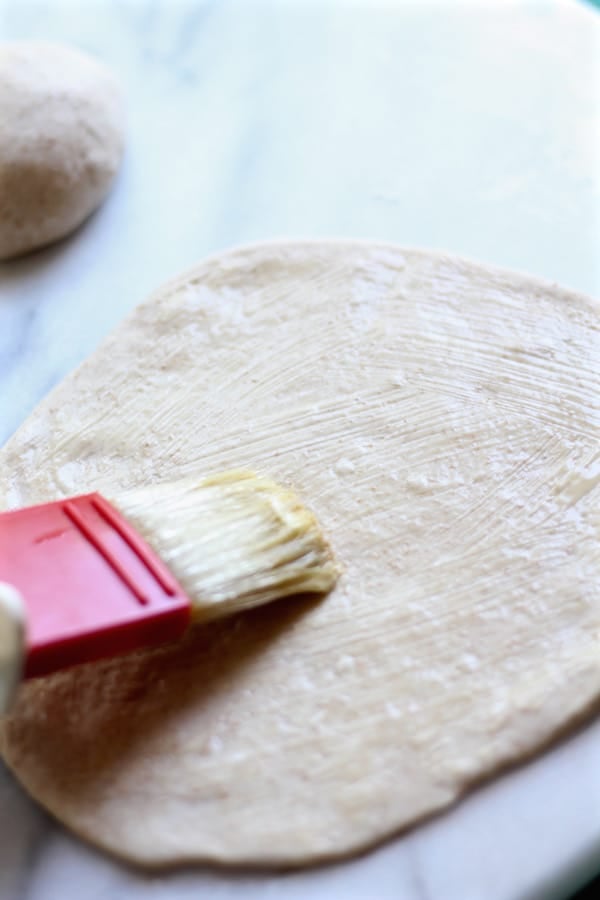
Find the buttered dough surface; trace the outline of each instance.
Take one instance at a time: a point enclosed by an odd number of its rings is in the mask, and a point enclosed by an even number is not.
[[[113,853],[148,866],[192,860],[258,864],[302,864],[359,850],[451,804],[476,782],[536,752],[571,724],[595,711],[600,697],[599,425],[599,310],[592,300],[534,280],[441,255],[383,245],[348,243],[267,243],[216,256],[157,292],[39,407],[0,453],[0,505],[12,507],[96,488],[109,494],[134,485],[246,466],[293,486],[316,513],[345,572],[326,599],[290,598],[229,621],[197,629],[180,645],[85,667],[26,685],[0,732],[1,753],[27,790],[71,829]]]

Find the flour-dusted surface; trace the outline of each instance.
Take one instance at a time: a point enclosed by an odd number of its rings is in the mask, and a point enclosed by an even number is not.
[[[184,646],[91,667],[28,686],[2,733],[3,755],[28,789],[70,827],[114,853],[151,865],[185,859],[300,864],[357,850],[451,803],[476,781],[533,753],[596,704],[600,695],[598,513],[598,311],[592,300],[525,278],[435,254],[357,243],[281,243],[252,247],[215,257],[150,298],[83,366],[49,397],[7,445],[0,457],[4,505],[19,505],[95,487],[108,492],[146,482],[241,465],[263,469],[308,497],[346,573],[326,601],[290,603],[195,633]]]

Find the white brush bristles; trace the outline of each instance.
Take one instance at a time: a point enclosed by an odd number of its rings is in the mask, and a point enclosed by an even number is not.
[[[294,493],[265,478],[244,470],[235,470],[200,480],[188,480],[149,486],[129,491],[111,501],[159,555],[192,600],[194,622],[203,621],[266,603],[279,597],[306,592],[328,592],[334,585],[340,573],[315,516],[305,508]]]

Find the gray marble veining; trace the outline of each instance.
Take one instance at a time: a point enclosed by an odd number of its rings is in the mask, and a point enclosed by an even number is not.
[[[600,294],[599,101],[593,79],[600,38],[599,16],[574,0],[410,3],[399,0],[133,0],[0,0],[0,38],[47,38],[69,41],[105,59],[122,77],[130,104],[128,148],[123,170],[108,201],[75,236],[47,250],[0,267],[0,444],[6,440],[49,389],[84,358],[127,312],[156,287],[211,252],[239,243],[273,237],[364,237],[448,250],[482,261],[526,271],[592,294]],[[208,898],[295,900],[508,900],[564,896],[569,885],[600,861],[599,722],[534,763],[495,781],[446,815],[350,863],[283,875],[195,870],[150,875],[128,870],[81,844],[42,813],[0,767],[0,900],[138,900],[182,900]]]

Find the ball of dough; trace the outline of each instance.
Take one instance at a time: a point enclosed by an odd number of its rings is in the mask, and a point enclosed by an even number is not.
[[[120,163],[123,146],[123,113],[120,89],[111,73],[101,64],[77,50],[52,43],[23,41],[0,44],[0,259],[7,259],[33,250],[62,238],[82,223],[105,198]]]

